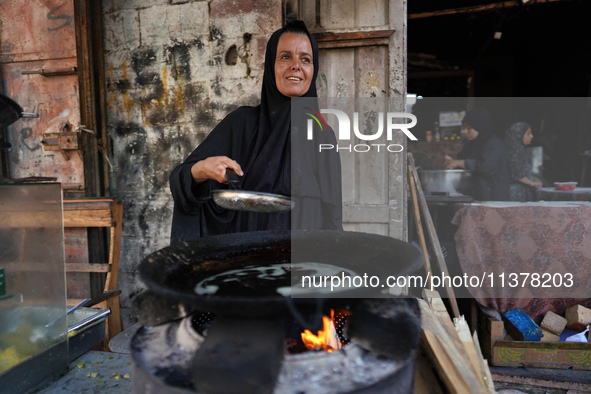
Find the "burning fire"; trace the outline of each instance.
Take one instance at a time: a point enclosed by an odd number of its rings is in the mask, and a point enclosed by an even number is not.
[[[342,348],[343,344],[339,338],[335,329],[334,314],[334,310],[331,310],[331,317],[323,316],[323,330],[318,331],[318,335],[315,335],[310,331],[306,329],[301,335],[302,340],[305,346],[309,349],[321,348],[327,352],[331,352]]]

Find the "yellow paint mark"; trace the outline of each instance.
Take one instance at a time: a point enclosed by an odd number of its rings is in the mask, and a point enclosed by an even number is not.
[[[374,71],[370,71],[366,73],[364,80],[365,84],[370,88],[380,88],[380,77],[378,73]]]
[[[573,351],[567,351],[568,356],[570,357],[571,361],[579,365],[591,365],[591,351],[585,350],[579,352]]]
[[[179,73],[180,75],[178,81],[178,83],[176,89],[176,104],[178,111],[179,115],[184,115],[184,77],[183,75]]]
[[[163,86],[162,94],[163,96],[160,101],[164,103],[166,105],[168,105],[168,70],[165,65],[162,68],[162,88]]]
[[[127,120],[129,121],[131,117],[131,111],[133,103],[133,101],[129,95],[129,91],[128,93],[127,91],[123,93],[123,103],[125,110],[127,114]],[[123,74],[124,79],[127,80],[129,79],[128,74],[128,67],[126,61],[122,61],[121,67]]]
[[[516,362],[520,361],[523,356],[527,351],[524,349],[520,349],[504,347],[500,347],[496,349],[499,360],[505,363],[509,363]]]

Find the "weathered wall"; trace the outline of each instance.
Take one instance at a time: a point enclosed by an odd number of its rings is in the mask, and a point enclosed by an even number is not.
[[[130,298],[144,288],[137,275],[137,266],[146,254],[168,245],[172,210],[172,200],[168,186],[169,172],[188,155],[217,123],[229,112],[240,105],[257,105],[259,99],[266,41],[272,32],[281,26],[281,2],[277,0],[217,0],[213,1],[145,0],[103,1],[104,38],[107,90],[108,132],[112,143],[111,193],[124,201],[124,216],[119,283],[124,324],[130,322]]]

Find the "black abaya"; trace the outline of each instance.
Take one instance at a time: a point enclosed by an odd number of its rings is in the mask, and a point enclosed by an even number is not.
[[[464,160],[466,169],[472,171],[471,179],[468,194],[478,201],[506,201],[508,197],[508,178],[506,149],[503,141],[490,131],[490,116],[487,110],[480,107],[467,113],[462,122],[478,131],[477,137],[473,140],[467,142],[457,157]]]

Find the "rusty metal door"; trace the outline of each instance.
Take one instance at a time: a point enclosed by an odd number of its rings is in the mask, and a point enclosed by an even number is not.
[[[100,2],[89,0],[5,0],[0,2],[0,77],[2,84],[2,93],[17,102],[25,111],[38,114],[38,118],[22,118],[0,132],[0,141],[12,148],[3,150],[2,176],[14,179],[27,178],[52,178],[61,183],[65,198],[92,197],[108,194],[106,155],[104,124],[100,115],[103,89],[97,88],[101,82],[102,68],[100,20]],[[65,229],[67,261],[73,263],[101,260],[104,256],[104,237],[94,229]],[[68,274],[68,297],[87,297],[91,282],[88,274]],[[92,280],[92,286],[100,291],[100,279]]]
[[[406,47],[405,40],[406,6],[403,0],[308,0],[290,1],[284,2],[284,16],[289,16],[297,11],[298,17],[304,20],[319,42],[321,60],[317,87],[320,97],[388,97],[394,99],[397,112],[404,112],[406,88]],[[346,229],[387,235],[400,239],[406,239],[406,195],[405,154],[365,154],[361,155],[341,155],[343,171],[343,203],[344,225]],[[391,142],[406,146],[405,138],[401,136]]]
[[[97,130],[92,111],[88,114],[88,101],[93,101],[89,92],[88,65],[84,64],[90,51],[87,44],[86,2],[69,0],[34,0],[24,3],[18,0],[0,1],[0,75],[2,82],[2,93],[14,100],[27,112],[38,113],[38,118],[20,119],[5,130],[4,139],[13,147],[5,153],[5,158],[3,172],[11,178],[47,177],[54,178],[61,183],[65,192],[89,195],[101,195],[101,190],[98,171]]]

